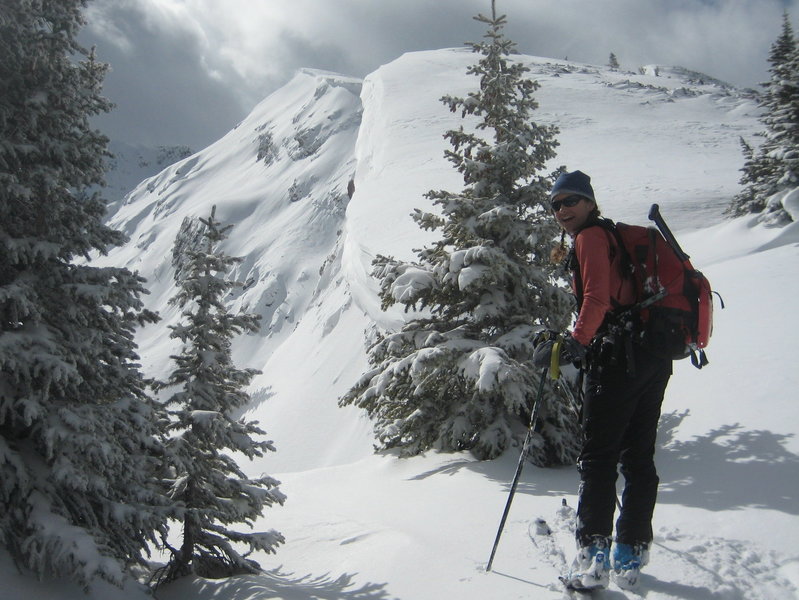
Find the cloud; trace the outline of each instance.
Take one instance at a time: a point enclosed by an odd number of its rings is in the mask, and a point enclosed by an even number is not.
[[[93,20],[80,39],[84,44],[97,46],[98,57],[112,66],[105,80],[104,93],[117,105],[113,112],[98,119],[96,124],[110,137],[141,144],[176,144],[203,145],[225,133],[248,108],[237,93],[230,91],[231,78],[226,65],[217,62],[209,43],[198,23],[183,19],[153,2],[137,2],[130,0],[97,3],[101,11],[99,23]],[[97,14],[90,12],[87,17],[92,18]]]
[[[521,52],[594,63],[605,64],[611,51],[615,53],[623,68],[634,70],[645,64],[680,65],[741,86],[754,86],[766,78],[768,49],[780,32],[782,13],[786,3],[781,0],[654,0],[605,0],[598,2],[583,0],[560,0],[555,11],[547,0],[506,0],[509,19],[508,35],[518,41]],[[789,8],[797,8],[797,1],[791,0]]]
[[[361,77],[406,51],[451,47],[482,39],[485,27],[471,18],[479,12],[490,13],[489,0],[294,0],[290,3],[264,0],[94,0],[86,13],[89,23],[81,39],[86,44],[97,44],[99,57],[112,65],[104,90],[118,108],[98,123],[110,136],[138,143],[185,143],[197,148],[222,136],[259,101],[288,80],[299,67],[314,67]],[[507,35],[516,42],[519,53],[603,64],[614,51],[623,68],[634,70],[645,64],[681,65],[739,85],[753,86],[767,78],[767,49],[780,33],[782,11],[786,8],[795,15],[799,0],[575,0],[497,0],[498,11],[508,15]]]

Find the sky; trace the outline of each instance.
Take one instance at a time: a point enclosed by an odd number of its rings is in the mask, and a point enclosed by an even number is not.
[[[187,145],[197,151],[227,133],[264,98],[291,79],[298,68],[309,67],[362,77],[408,51],[455,47],[481,39],[486,27],[472,18],[479,13],[490,14],[490,0],[294,0],[290,3],[283,0],[91,0],[85,14],[88,22],[79,39],[85,46],[96,46],[99,59],[111,65],[103,91],[116,104],[113,112],[98,118],[95,123],[110,139],[145,145]],[[519,53],[605,65],[612,51],[623,69],[634,70],[645,64],[680,65],[743,87],[755,87],[768,79],[768,50],[780,32],[783,10],[787,10],[795,29],[799,15],[798,0],[497,0],[497,12],[508,16],[506,35],[515,42]]]

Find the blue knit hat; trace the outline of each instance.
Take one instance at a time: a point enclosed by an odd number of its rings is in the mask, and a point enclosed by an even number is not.
[[[550,199],[560,194],[566,193],[579,195],[596,202],[593,189],[590,183],[590,176],[578,170],[571,172],[562,174],[556,181],[550,194]]]

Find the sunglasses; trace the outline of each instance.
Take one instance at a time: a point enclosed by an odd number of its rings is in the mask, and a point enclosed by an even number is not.
[[[582,199],[583,201],[583,196],[577,195],[576,194],[567,197],[561,200],[556,200],[551,203],[551,209],[553,213],[558,212],[562,206],[571,207],[576,206]]]

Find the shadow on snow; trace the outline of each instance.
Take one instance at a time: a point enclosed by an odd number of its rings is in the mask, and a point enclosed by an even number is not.
[[[765,430],[745,430],[741,424],[722,425],[704,435],[687,440],[676,440],[676,433],[680,425],[689,415],[687,411],[666,413],[661,417],[656,461],[661,482],[657,502],[699,507],[711,510],[727,510],[748,507],[771,509],[794,515],[799,513],[799,456],[786,449],[785,444],[793,436]],[[540,468],[527,462],[515,493],[539,496],[563,497],[576,494],[580,479],[574,467]],[[504,485],[509,492],[517,464],[519,448],[513,448],[496,460],[480,461],[453,454],[453,461],[416,475],[410,479],[419,480],[438,475],[452,475],[465,468]]]
[[[240,576],[217,580],[210,580],[196,577],[179,580],[160,589],[156,595],[159,600],[170,600],[174,598],[192,598],[192,600],[210,600],[221,597],[233,600],[265,600],[269,599],[292,600],[391,600],[385,588],[387,584],[366,583],[356,588],[353,574],[343,574],[337,577],[326,574],[318,576],[311,575],[297,576],[291,573],[285,573],[279,567],[256,575]]]
[[[701,436],[688,440],[677,440],[674,435],[681,422],[689,415],[689,411],[666,413],[661,418],[659,435],[661,439],[656,459],[661,482],[657,502],[699,507],[711,510],[723,510],[751,507],[770,509],[794,515],[799,514],[799,456],[787,450],[784,444],[792,435],[775,433],[767,430],[746,430],[739,424],[723,425]]]

